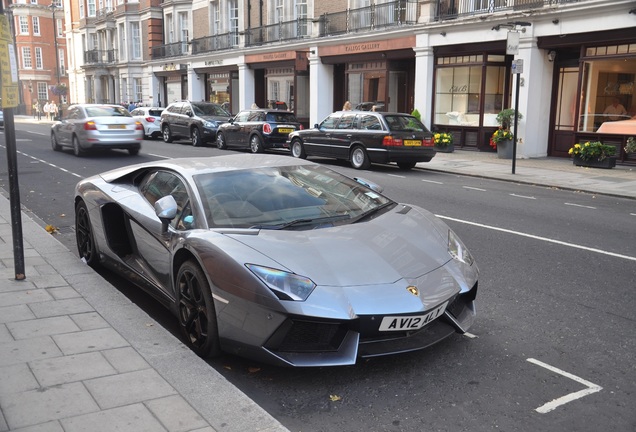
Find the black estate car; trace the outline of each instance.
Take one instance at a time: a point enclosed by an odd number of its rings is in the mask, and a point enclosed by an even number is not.
[[[411,169],[419,162],[429,162],[435,155],[433,134],[416,118],[408,114],[383,112],[349,111],[339,111],[332,114],[313,128],[294,132],[289,135],[288,144],[294,157],[320,156],[346,160],[356,169],[368,169],[372,163],[387,163],[396,162],[401,169]]]
[[[289,134],[297,130],[304,129],[292,112],[273,109],[248,109],[240,112],[227,123],[220,125],[217,134],[217,148],[222,149],[229,147],[249,148],[254,153],[261,153],[264,149],[286,147]]]
[[[193,146],[199,146],[206,142],[212,142],[216,140],[217,129],[219,125],[230,120],[231,116],[221,105],[203,101],[199,102],[191,101],[178,101],[170,104],[161,114],[161,129],[163,140],[167,143],[171,143],[174,139],[183,138],[191,138]]]

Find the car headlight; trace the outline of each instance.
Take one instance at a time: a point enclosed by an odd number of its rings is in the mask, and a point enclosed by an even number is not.
[[[204,121],[203,123],[204,127],[208,128],[212,128],[213,129],[217,128],[217,122],[211,121]]]
[[[464,263],[471,265],[474,263],[474,259],[466,247],[452,230],[448,229],[448,251],[452,258]]]
[[[306,300],[316,286],[315,283],[308,278],[298,275],[277,269],[250,264],[245,265],[249,269],[261,280],[282,300],[291,300],[302,301]]]

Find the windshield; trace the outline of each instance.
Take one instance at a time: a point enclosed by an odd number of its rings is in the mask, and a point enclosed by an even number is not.
[[[391,203],[392,201],[360,183],[320,166],[289,166],[224,172],[197,175],[194,179],[200,194],[209,226],[214,227],[288,229],[311,229],[321,226],[330,226],[352,222],[358,217]]]
[[[231,115],[224,109],[219,105],[214,104],[210,103],[193,103],[192,106],[194,114],[198,116],[223,116],[230,117]]]
[[[412,116],[406,115],[385,115],[385,119],[388,125],[390,130],[395,132],[402,131],[409,131],[428,132],[428,129],[416,118]]]

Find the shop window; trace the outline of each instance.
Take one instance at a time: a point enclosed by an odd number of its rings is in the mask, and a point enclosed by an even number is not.
[[[636,115],[636,101],[633,96],[636,85],[636,59],[621,58],[617,59],[592,60],[584,62],[583,69],[581,104],[579,111],[578,132],[596,132],[603,123],[623,120],[627,120]],[[601,50],[595,52],[607,52],[607,49]]]

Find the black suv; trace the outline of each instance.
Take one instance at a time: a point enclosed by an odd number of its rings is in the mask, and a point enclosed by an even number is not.
[[[286,142],[290,133],[303,128],[293,113],[288,111],[282,111],[275,109],[252,109],[239,112],[236,116],[227,123],[220,125],[217,134],[217,148],[222,149],[229,147],[249,148],[254,153],[259,153],[268,148],[287,147]]]
[[[289,135],[288,143],[293,157],[302,158],[313,155],[348,160],[355,169],[368,169],[372,163],[386,163],[395,162],[401,169],[411,169],[419,162],[429,162],[436,154],[433,134],[416,118],[408,114],[381,112],[353,111],[340,111],[329,115],[320,125],[316,124],[313,128],[295,132]]]
[[[166,143],[170,143],[174,140],[180,138],[191,138],[193,146],[199,146],[206,142],[212,142],[216,140],[217,130],[219,125],[230,120],[231,116],[221,105],[209,102],[179,101],[170,104],[161,114],[161,128],[163,139]]]

